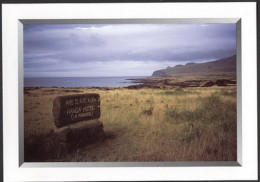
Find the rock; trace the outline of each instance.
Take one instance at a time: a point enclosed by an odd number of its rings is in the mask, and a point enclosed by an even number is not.
[[[97,119],[101,116],[100,105],[100,98],[99,94],[75,94],[77,95],[60,96],[55,98],[53,102],[53,110],[54,121],[57,128],[56,128],[54,132],[58,139],[60,148],[61,146],[63,151],[59,150],[59,156],[62,151],[66,153],[66,151],[71,151],[78,148],[86,145],[91,144],[104,138],[103,124]]]
[[[142,87],[143,85],[142,86],[138,85],[131,85],[126,88],[131,89],[138,89]]]
[[[226,79],[219,79],[221,80],[217,80],[216,83],[215,81],[216,85],[221,86],[227,86],[229,84],[236,84],[236,81],[234,81]]]
[[[178,87],[185,88],[190,86],[190,83],[184,82],[176,82],[172,84],[170,84],[176,87]]]
[[[226,80],[224,79],[220,79],[222,80],[218,80],[214,83],[216,83],[216,85],[221,86],[228,86],[226,84]]]
[[[167,79],[165,79],[163,82],[164,85],[167,85],[171,82]]]
[[[94,119],[95,118],[99,118],[101,114],[100,109],[100,98],[99,94],[77,94],[75,95],[62,96],[56,97],[53,101],[53,108],[52,110],[56,127],[60,127],[75,123],[86,120]]]
[[[207,82],[203,85],[200,87],[210,87],[216,84],[212,81],[209,81]]]
[[[59,138],[60,143],[62,143],[68,151],[94,143],[101,140],[105,137],[105,134],[103,130],[103,123],[101,122],[97,119],[93,119],[93,120],[84,121],[73,124],[60,128],[56,128],[55,132]]]

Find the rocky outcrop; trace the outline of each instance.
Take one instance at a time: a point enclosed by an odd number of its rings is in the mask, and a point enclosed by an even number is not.
[[[236,55],[233,56],[221,59],[214,61],[202,63],[188,63],[185,65],[177,65],[173,67],[168,67],[165,69],[158,70],[153,72],[152,77],[163,77],[182,76],[186,76],[206,74],[210,75],[211,74],[215,74],[234,73],[236,72]]]
[[[157,89],[172,88],[179,87],[183,88],[192,87],[210,87],[215,85],[220,86],[236,85],[236,81],[234,80],[225,79],[211,80],[193,80],[177,81],[173,80],[175,79],[167,78],[159,78],[161,79],[155,78],[149,78],[147,79],[140,79],[137,81],[135,81],[141,84],[137,85],[132,85],[125,88],[132,89],[152,88]]]
[[[200,87],[210,87],[216,84],[212,81],[209,81],[207,82]]]

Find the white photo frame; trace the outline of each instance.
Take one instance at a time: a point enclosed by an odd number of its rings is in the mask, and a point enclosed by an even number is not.
[[[107,4],[103,3],[97,4],[3,4],[3,95],[3,124],[4,146],[4,181],[58,181],[129,180],[254,180],[258,178],[257,171],[257,121],[256,62],[256,3],[249,3],[148,3],[123,3]],[[146,167],[148,166],[131,167],[132,162],[123,167],[118,166],[110,167],[103,165],[102,169],[97,166],[82,165],[78,163],[71,164],[61,163],[38,165],[29,165],[22,162],[22,156],[19,150],[23,147],[23,143],[19,133],[19,128],[23,126],[19,119],[24,116],[19,115],[23,109],[20,104],[19,95],[19,86],[22,82],[20,80],[23,73],[21,64],[18,60],[22,60],[21,54],[18,54],[22,41],[19,41],[19,30],[22,26],[21,21],[32,20],[58,20],[65,19],[69,20],[90,19],[174,19],[172,18],[205,19],[232,19],[241,20],[241,44],[242,94],[242,111],[240,112],[242,120],[241,126],[238,126],[238,132],[242,133],[238,139],[242,144],[242,150],[238,158],[239,165],[235,166],[227,166],[219,165],[211,166],[191,165],[183,167],[165,165],[164,167],[160,166]]]

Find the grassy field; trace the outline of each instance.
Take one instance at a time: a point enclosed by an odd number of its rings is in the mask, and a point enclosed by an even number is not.
[[[161,89],[141,89],[137,90],[133,89],[120,88],[112,90],[108,90],[85,88],[50,88],[26,89],[24,96],[24,111],[25,116],[24,120],[25,144],[25,160],[30,161],[108,161],[112,162],[123,161],[236,161],[237,148],[236,133],[237,121],[236,114],[236,86],[220,87],[215,87],[202,88],[198,87],[181,89],[183,88],[178,88],[165,90]],[[101,97],[101,115],[100,120],[104,125],[104,129],[106,136],[104,140],[94,144],[81,148],[76,149],[70,153],[58,154],[57,144],[50,145],[54,141],[47,140],[55,128],[52,113],[52,101],[56,96],[74,94],[80,93],[99,93]],[[41,141],[38,147],[32,147],[31,141],[37,137],[46,143],[50,142],[49,147],[51,150],[41,148]],[[41,154],[36,155],[37,152]]]

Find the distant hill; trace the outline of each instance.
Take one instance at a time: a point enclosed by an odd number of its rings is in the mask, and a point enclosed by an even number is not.
[[[168,66],[166,69],[162,69],[157,71],[154,71],[152,75],[154,77],[163,77],[182,76],[202,75],[213,74],[217,75],[220,74],[225,74],[236,73],[236,55],[233,56],[221,59],[214,61],[202,63],[188,63],[185,65],[177,65],[173,67]]]

